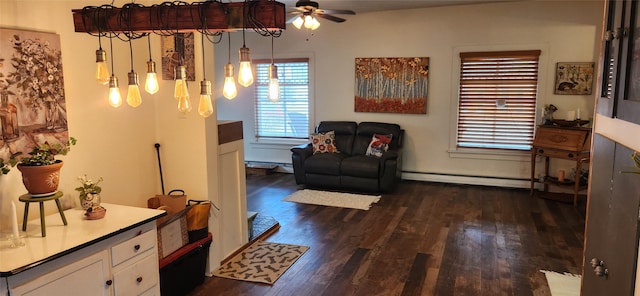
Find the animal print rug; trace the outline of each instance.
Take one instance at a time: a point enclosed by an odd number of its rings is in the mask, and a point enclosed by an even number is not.
[[[212,274],[215,276],[232,279],[270,284],[272,284],[291,266],[309,249],[309,247],[260,241],[258,241],[215,270]]]

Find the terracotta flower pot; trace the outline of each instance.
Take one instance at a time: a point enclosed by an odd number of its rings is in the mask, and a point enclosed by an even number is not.
[[[59,183],[60,170],[63,165],[63,161],[59,161],[51,165],[39,166],[18,165],[17,168],[21,171],[23,183],[30,195],[35,197],[42,196],[47,196],[53,194],[57,191]]]

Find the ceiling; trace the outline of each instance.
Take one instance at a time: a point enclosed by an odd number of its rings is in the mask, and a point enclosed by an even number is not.
[[[312,0],[318,2],[320,9],[347,10],[352,10],[358,13],[362,13],[378,11],[398,10],[407,9],[458,5],[475,4],[497,2],[524,1],[522,0],[411,0],[407,1],[399,0],[387,0],[383,1],[379,0]],[[279,2],[283,3],[287,6],[288,11],[295,7],[297,0],[279,0]]]

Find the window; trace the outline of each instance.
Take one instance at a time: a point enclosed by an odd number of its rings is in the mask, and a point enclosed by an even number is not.
[[[539,50],[530,51],[472,52],[460,53],[461,61],[458,115],[457,146],[467,148],[489,148],[523,150],[530,150],[533,139],[535,123]]]
[[[256,75],[255,91],[256,137],[281,138],[308,138],[309,132],[309,59],[278,59],[273,61],[277,67],[280,86],[280,102],[271,102],[268,98],[268,67],[272,60],[254,60]]]

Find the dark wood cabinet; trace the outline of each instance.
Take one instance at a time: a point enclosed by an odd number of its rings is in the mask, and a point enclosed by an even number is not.
[[[576,207],[580,191],[587,188],[587,183],[581,183],[581,174],[583,166],[589,161],[590,157],[591,129],[577,127],[573,128],[548,125],[542,125],[537,128],[531,151],[531,195],[534,195],[534,184],[539,179],[535,177],[536,167],[536,159],[538,156],[543,157],[545,162],[544,173],[544,179],[539,181],[544,182],[544,191],[540,197],[567,202],[572,202]],[[565,178],[561,180],[550,175],[549,170],[550,158],[557,158],[575,161],[575,174],[573,179]],[[573,188],[573,194],[554,193],[549,192],[549,185]]]
[[[638,11],[638,1],[606,1],[605,7],[606,17],[603,24],[602,44],[601,48],[599,90],[596,105],[596,113],[591,158],[591,173],[586,223],[585,244],[582,280],[582,295],[633,295],[636,284],[636,275],[638,256],[640,189],[640,175],[623,173],[632,165],[630,157],[632,149],[621,144],[628,137],[638,137],[633,132],[614,135],[607,132],[621,127],[625,123],[640,124],[640,27],[640,15]]]

